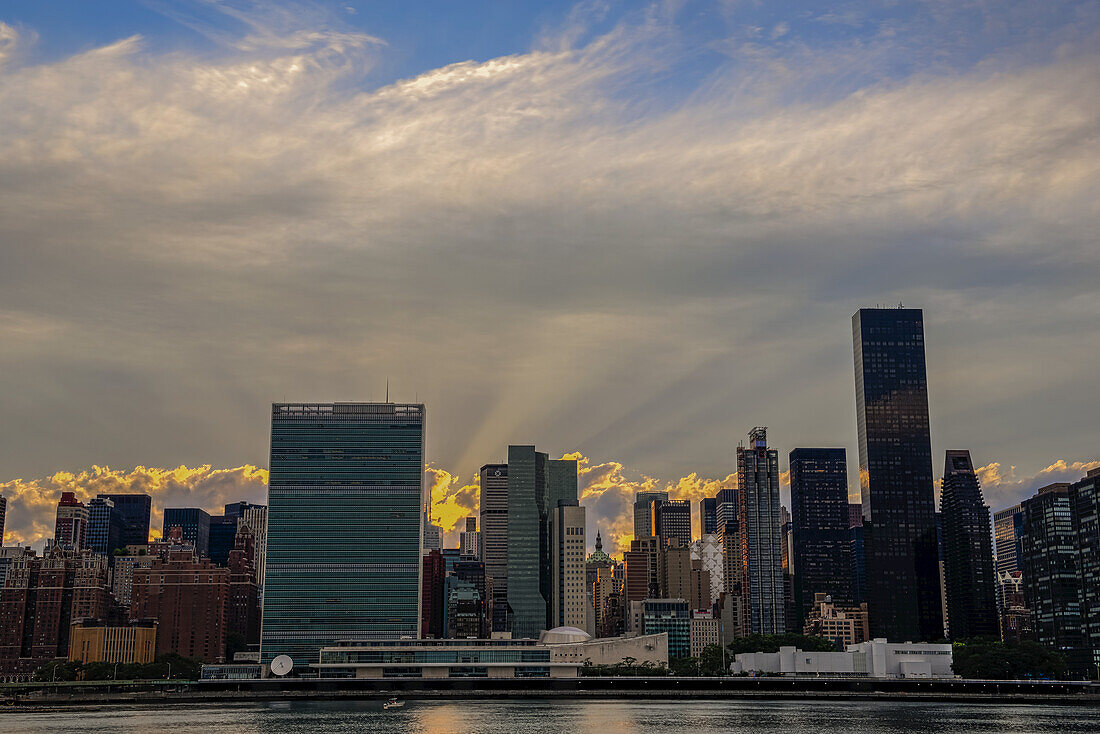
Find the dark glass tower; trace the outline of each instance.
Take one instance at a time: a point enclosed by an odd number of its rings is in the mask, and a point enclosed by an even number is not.
[[[803,621],[813,606],[815,593],[827,593],[837,605],[852,603],[851,559],[846,457],[845,449],[815,448],[796,448],[789,453],[794,581],[794,607],[796,630],[801,630]]]
[[[683,547],[689,547],[691,543],[691,521],[690,502],[686,500],[670,500],[654,505],[652,510],[653,520],[653,534],[660,538],[663,546],[667,546],[670,539],[676,538]]]
[[[95,552],[106,555],[113,561],[112,553],[116,549],[122,547],[122,536],[124,519],[112,500],[101,496],[88,501],[88,509],[89,519],[86,540],[86,546]]]
[[[782,634],[786,632],[786,604],[784,591],[785,583],[782,561],[780,490],[778,452],[767,445],[766,427],[755,427],[749,433],[749,446],[739,446],[736,453],[738,470],[738,522],[740,553],[737,558],[740,571],[740,591],[743,628],[755,634]]]
[[[717,506],[717,497],[711,498],[703,498],[700,502],[701,530],[701,535],[716,534],[718,531]]]
[[[272,420],[265,586],[260,660],[267,665],[277,655],[288,654],[300,668],[317,661],[319,647],[347,641],[418,636],[420,628],[421,557],[425,412],[423,404],[367,403],[273,404]]]
[[[1091,677],[1100,667],[1100,467],[1089,471],[1085,478],[1071,485],[1069,492],[1071,505],[1073,526],[1078,554],[1078,575],[1080,587],[1083,656]]]
[[[860,309],[853,317],[854,351],[860,469],[868,601],[872,636],[900,642],[941,639],[944,630],[939,580],[923,322],[921,309]]]
[[[947,613],[952,640],[963,640],[976,637],[999,637],[999,627],[996,603],[996,585],[989,509],[984,502],[980,485],[968,451],[947,450],[941,497],[942,537]]]
[[[486,464],[480,468],[480,515],[485,573],[491,592],[487,614],[493,632],[502,632],[510,629],[507,613],[508,516],[508,464]]]
[[[123,519],[123,525],[121,541],[122,546],[148,544],[149,538],[151,507],[151,496],[146,494],[112,494],[99,494],[98,497],[109,499],[114,503],[116,509],[121,515]]]
[[[209,557],[210,521],[210,515],[204,510],[197,508],[166,508],[164,511],[162,533],[164,538],[167,538],[172,527],[180,527],[182,531],[182,540],[192,544],[200,558]]]
[[[1020,564],[1023,575],[1025,597],[1032,614],[1032,623],[1037,641],[1064,654],[1070,670],[1083,674],[1086,665],[1082,659],[1082,618],[1079,591],[1078,560],[1070,497],[1070,484],[1058,483],[1041,488],[1035,496],[1022,502],[1023,513]]]

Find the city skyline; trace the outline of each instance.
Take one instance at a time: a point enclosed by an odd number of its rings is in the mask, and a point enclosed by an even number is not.
[[[151,487],[160,506],[257,500],[267,449],[262,416],[278,400],[382,400],[389,380],[392,397],[433,405],[427,459],[463,486],[511,443],[531,443],[588,457],[590,489],[620,464],[627,479],[727,478],[743,427],[764,424],[779,449],[835,445],[857,456],[847,319],[859,306],[905,303],[926,310],[932,455],[964,446],[979,466],[1032,478],[1051,465],[1095,462],[1100,433],[1086,396],[1099,393],[1096,216],[1097,100],[1080,91],[1100,86],[1096,10],[1082,2],[971,4],[855,2],[840,12],[802,4],[554,2],[463,13],[446,2],[388,8],[359,2],[112,1],[107,12],[75,0],[10,0],[0,10],[0,446],[0,491],[12,496],[9,527],[21,537],[42,537],[33,481],[53,491],[71,481],[46,477],[112,467],[111,492]],[[618,523],[623,504],[608,494],[589,523]],[[994,508],[1027,495],[1007,487],[986,497]]]

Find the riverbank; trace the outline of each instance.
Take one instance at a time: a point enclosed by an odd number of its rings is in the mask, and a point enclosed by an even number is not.
[[[986,681],[951,679],[907,680],[852,678],[759,677],[695,678],[631,678],[589,677],[572,679],[448,679],[322,680],[164,681],[26,683],[0,684],[0,711],[43,707],[142,704],[185,704],[309,700],[371,700],[396,695],[409,700],[545,698],[606,699],[789,699],[914,700],[938,702],[999,702],[1086,705],[1100,705],[1100,685],[1084,682],[1040,681]]]

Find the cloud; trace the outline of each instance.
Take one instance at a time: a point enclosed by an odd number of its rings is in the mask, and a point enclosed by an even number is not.
[[[595,498],[610,507],[650,476],[716,478],[728,473],[737,436],[764,422],[777,446],[855,445],[849,316],[859,304],[904,302],[926,307],[934,441],[1033,467],[1053,455],[1087,456],[1100,438],[1085,396],[1100,391],[1092,350],[1100,335],[1100,309],[1090,290],[1098,270],[1099,102],[1084,91],[1100,85],[1092,19],[1025,25],[1019,10],[1003,17],[1031,35],[986,33],[975,46],[936,31],[955,25],[955,13],[896,26],[897,41],[848,37],[821,46],[797,19],[743,17],[747,4],[705,33],[671,9],[613,14],[595,3],[526,53],[453,62],[400,80],[378,78],[376,59],[391,49],[299,4],[258,15],[246,3],[208,5],[236,22],[231,31],[174,8],[178,18],[218,36],[218,52],[161,51],[139,36],[47,62],[17,57],[0,67],[0,359],[0,463],[21,476],[45,476],[58,466],[229,465],[264,462],[269,402],[280,399],[380,399],[390,377],[396,396],[428,403],[433,466],[446,467],[447,523],[466,507],[467,477],[513,442],[583,448],[585,456],[616,456],[637,475],[604,463],[589,468]],[[781,20],[790,28],[769,47],[745,48],[736,27],[776,28]],[[626,525],[609,519],[620,543]]]
[[[1020,476],[1015,466],[1004,467],[997,461],[975,469],[982,486],[984,499],[994,513],[995,512],[1034,496],[1037,490],[1050,484],[1063,482],[1070,483],[1078,481],[1084,477],[1089,470],[1100,467],[1100,461],[1070,461],[1059,459],[1033,474]]]
[[[0,482],[0,494],[8,501],[4,539],[5,544],[32,545],[37,546],[46,539],[53,538],[57,503],[64,491],[72,491],[82,502],[92,499],[99,493],[143,493],[152,496],[151,533],[155,538],[161,535],[164,507],[196,507],[221,515],[225,504],[243,500],[266,504],[267,471],[251,465],[219,470],[207,465],[199,467],[157,468],[138,466],[130,470],[113,470],[107,467],[95,466],[75,473],[60,471],[46,477],[28,480],[17,479]]]

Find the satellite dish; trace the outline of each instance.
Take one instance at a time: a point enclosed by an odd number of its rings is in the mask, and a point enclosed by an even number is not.
[[[291,657],[287,655],[279,655],[272,660],[270,664],[270,669],[273,674],[280,677],[287,675],[293,669],[293,661]]]

